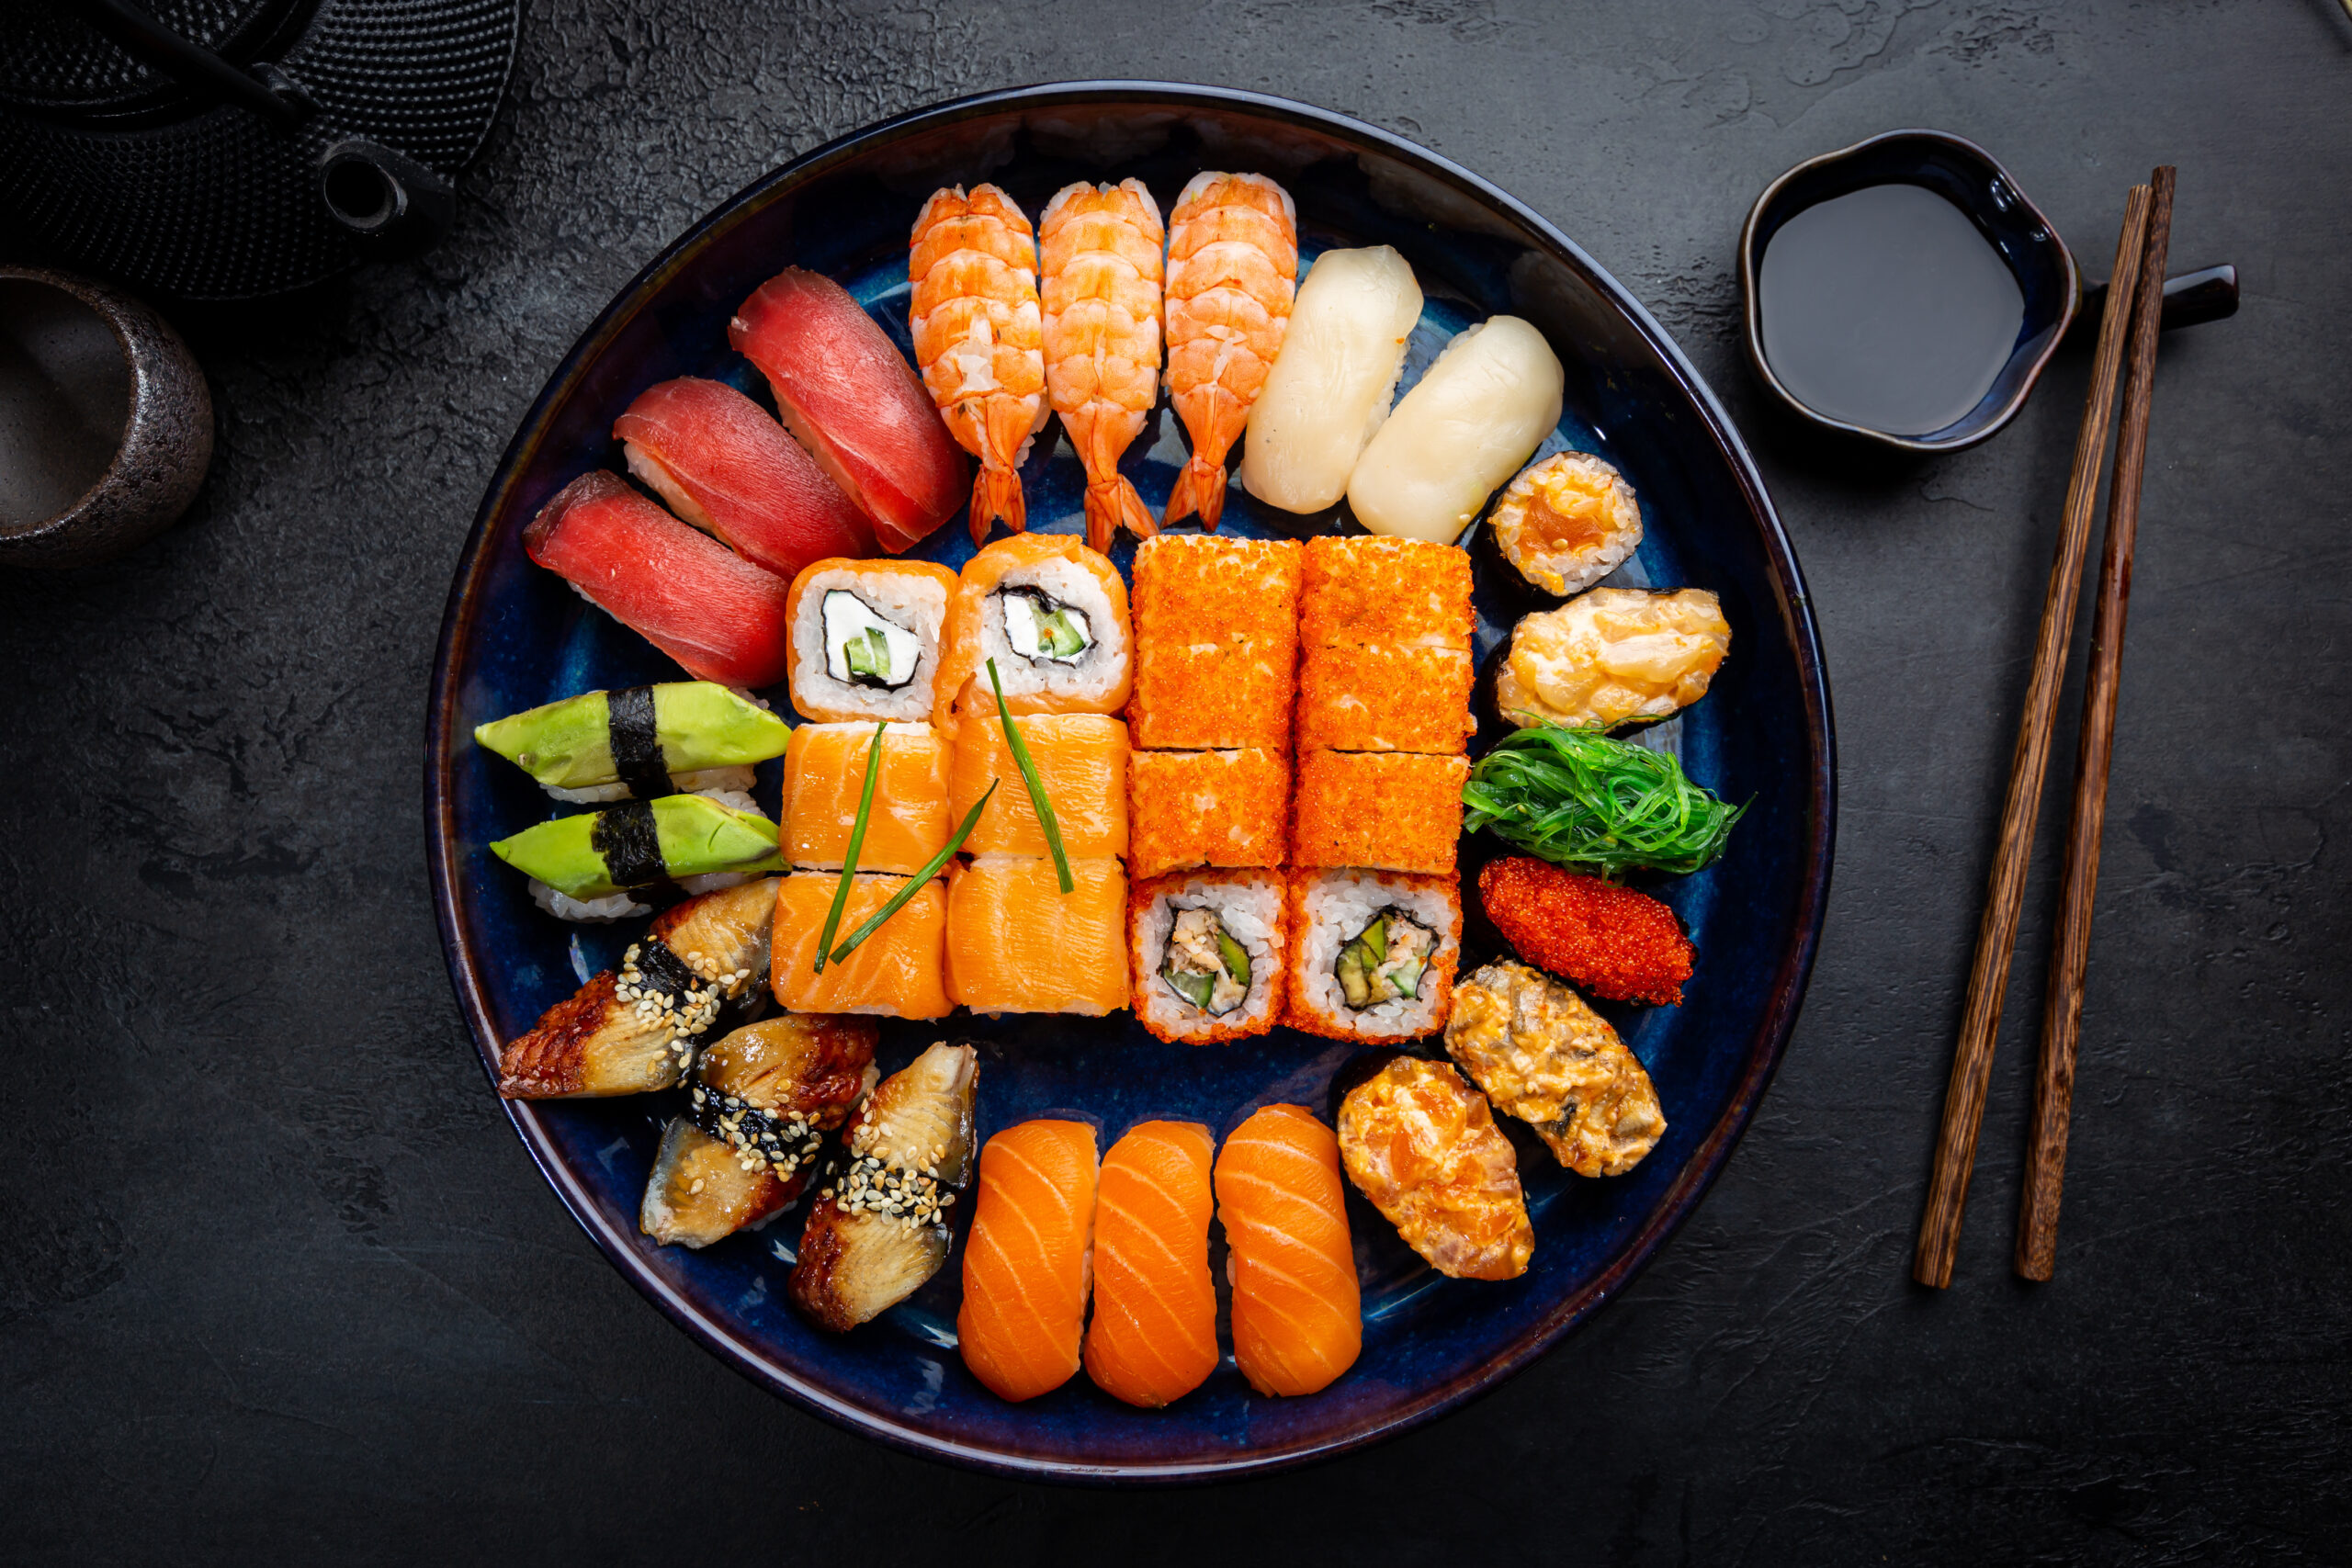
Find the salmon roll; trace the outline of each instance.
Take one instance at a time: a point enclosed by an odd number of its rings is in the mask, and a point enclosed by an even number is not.
[[[1361,1296],[1345,1206],[1338,1143],[1330,1130],[1298,1105],[1276,1104],[1261,1109],[1227,1135],[1213,1171],[1218,1215],[1227,1238],[1234,1362],[1253,1389],[1264,1395],[1299,1396],[1315,1393],[1332,1383],[1354,1363],[1362,1348]]]
[[[1130,864],[1138,878],[1201,866],[1278,866],[1285,858],[1290,774],[1288,757],[1278,750],[1250,749],[1199,751],[1134,751],[1130,759]]]
[[[1134,1007],[1138,1021],[1162,1042],[1206,1044],[1265,1034],[1278,1021],[1282,1010],[1287,937],[1285,879],[1274,871],[1203,871],[1152,878],[1136,885],[1129,927]]]
[[[1381,874],[1359,869],[1300,870],[1291,874],[1288,911],[1290,954],[1285,991],[1286,1024],[1312,1034],[1368,1043],[1399,1043],[1436,1033],[1446,1022],[1460,951],[1462,915],[1458,887],[1452,878]]]
[[[1476,726],[1469,709],[1476,671],[1471,653],[1462,649],[1383,643],[1358,643],[1309,648],[1300,668],[1295,743],[1299,750],[1383,751],[1463,754]]]
[[[863,795],[876,726],[871,723],[807,724],[794,730],[787,744],[783,790],[785,858],[796,867],[838,871],[842,866]],[[910,874],[922,870],[946,843],[950,835],[947,747],[930,725],[891,724],[884,733],[880,767],[858,859],[859,871]]]
[[[1176,750],[1285,749],[1289,744],[1298,633],[1302,547],[1295,542],[1179,536],[1154,537],[1139,547],[1135,566],[1136,672],[1129,711],[1133,740],[1136,747]]]
[[[1126,727],[1115,717],[1096,714],[1037,715],[1015,720],[1055,816],[1066,855],[1075,858],[1125,857],[1129,848],[1128,781],[1130,749]],[[992,715],[961,726],[955,739],[948,784],[947,819],[958,823],[995,784],[996,795],[963,844],[966,853],[1046,856],[1051,852],[1000,719]]]
[[[1014,1124],[990,1137],[979,1155],[978,1193],[964,1259],[963,1297],[956,1319],[958,1347],[967,1368],[990,1391],[1010,1402],[1026,1401],[1060,1386],[1078,1371],[1090,1289],[1097,1203],[1098,1157],[1094,1129],[1082,1122],[1042,1119]]]
[[[1125,583],[1109,559],[1069,535],[1019,534],[983,547],[963,568],[945,626],[945,671],[942,695],[956,697],[954,723],[998,713],[986,663],[993,659],[1007,706],[1012,713],[1114,713],[1126,706],[1132,684],[1132,640]]]
[[[810,564],[792,581],[786,608],[790,642],[788,685],[793,706],[814,722],[931,722],[954,694],[941,680],[945,623],[958,580],[947,568],[924,561],[827,559]]]
[[[1082,1351],[1089,1379],[1115,1398],[1142,1408],[1162,1408],[1199,1386],[1217,1366],[1216,1299],[1208,1260],[1208,1232],[1215,1207],[1212,1179],[1215,1140],[1207,1126],[1194,1122],[1145,1122],[1130,1129],[1109,1150],[1099,1171],[1094,1233],[1094,1308]]]
[[[1360,642],[1442,648],[1470,652],[1475,621],[1471,601],[1472,576],[1468,553],[1459,547],[1411,538],[1324,536],[1311,539],[1306,547],[1301,592],[1300,637],[1308,647]]]
[[[1056,1012],[1101,1017],[1128,1005],[1128,968],[1124,935],[1127,896],[1125,873],[1116,859],[1071,859],[1073,892],[1062,894],[1052,860],[994,853],[977,858],[950,874],[945,912],[946,995],[955,1003],[982,1013]]]
[[[773,989],[778,1005],[793,1012],[855,1013],[922,1020],[943,1018],[953,1009],[944,986],[945,889],[934,878],[845,957],[818,972],[814,962],[839,877],[822,873],[801,873],[783,877],[778,892],[772,953]],[[908,885],[908,877],[861,873],[855,876],[833,940],[836,948]]]
[[[1292,847],[1294,863],[1303,866],[1364,866],[1388,870],[1449,875],[1455,870],[1463,812],[1462,791],[1470,773],[1467,758],[1405,753],[1316,750],[1301,753]]]

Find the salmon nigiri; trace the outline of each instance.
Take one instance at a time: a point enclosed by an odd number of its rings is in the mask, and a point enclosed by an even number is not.
[[[1195,1389],[1217,1365],[1216,1302],[1206,1255],[1212,1208],[1213,1137],[1206,1126],[1193,1122],[1145,1122],[1131,1129],[1108,1151],[1100,1172],[1095,1235],[1095,1306],[1085,1341],[1084,1363],[1091,1382],[1118,1399],[1146,1408],[1162,1407]]]
[[[1231,1328],[1237,1366],[1254,1389],[1266,1394],[1304,1395],[1326,1388],[1353,1364],[1362,1346],[1361,1300],[1346,1215],[1337,1143],[1331,1131],[1297,1105],[1261,1108],[1228,1136],[1214,1168],[1217,1206],[1229,1245],[1228,1274],[1232,1287]]]
[[[1092,1127],[1073,1121],[1035,1120],[1011,1126],[991,1137],[981,1152],[978,1196],[964,1262],[964,1296],[956,1319],[962,1358],[981,1382],[1006,1401],[1024,1401],[1057,1388],[1078,1370],[1090,1280],[1097,1188],[1097,1146]]]

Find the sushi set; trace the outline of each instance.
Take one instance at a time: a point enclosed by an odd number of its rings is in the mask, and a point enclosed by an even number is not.
[[[432,735],[436,878],[457,978],[501,1096],[564,1198],[626,1272],[722,1354],[831,1417],[926,1452],[1042,1473],[1167,1478],[1295,1461],[1426,1417],[1540,1351],[1664,1237],[1736,1138],[1801,995],[1827,850],[1809,627],[1792,620],[1776,532],[1702,501],[1637,435],[1591,418],[1594,341],[1466,299],[1460,256],[1364,220],[1366,183],[1310,156],[1362,128],[1271,101],[1157,88],[1240,118],[1095,169],[1072,148],[1118,148],[1133,103],[1081,96],[1040,119],[1032,95],[971,111],[1007,128],[985,169],[923,117],[871,134],[878,180],[816,157],[707,221],[590,332],[510,454],[452,595]],[[853,201],[865,238],[854,254],[746,242],[778,205]],[[1723,712],[1754,693],[1805,721],[1794,737]],[[1747,525],[1732,567],[1670,539]],[[704,312],[651,307],[690,275]]]

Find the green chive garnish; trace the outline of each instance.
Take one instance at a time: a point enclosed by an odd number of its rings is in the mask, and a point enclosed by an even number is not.
[[[854,879],[875,795],[888,721],[878,723],[868,754],[866,776],[862,791],[861,801],[845,852],[843,867],[822,931],[813,964],[813,972],[820,975],[828,960],[827,953],[843,913]]]
[[[947,844],[908,881],[905,886],[857,929],[829,956],[837,964],[904,906],[955,855],[973,829],[1000,781],[994,781],[978,803],[975,804]]]
[[[986,661],[1008,745],[1020,770],[1056,867],[1060,891],[1066,895],[1074,891],[1074,883],[1051,802],[1005,699],[992,656]]]

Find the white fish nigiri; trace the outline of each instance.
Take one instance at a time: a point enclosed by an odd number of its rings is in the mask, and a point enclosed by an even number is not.
[[[1477,515],[1491,493],[1518,472],[1557,423],[1563,405],[1564,371],[1540,331],[1522,319],[1498,315],[1455,336],[1374,434],[1349,477],[1347,494],[1355,517],[1373,533],[1452,545]]]
[[[1387,411],[1423,298],[1408,263],[1394,247],[1329,251],[1315,259],[1298,290],[1279,354],[1249,417],[1239,477],[1250,495],[1286,511],[1307,514],[1335,504],[1346,491],[1351,473]]]

